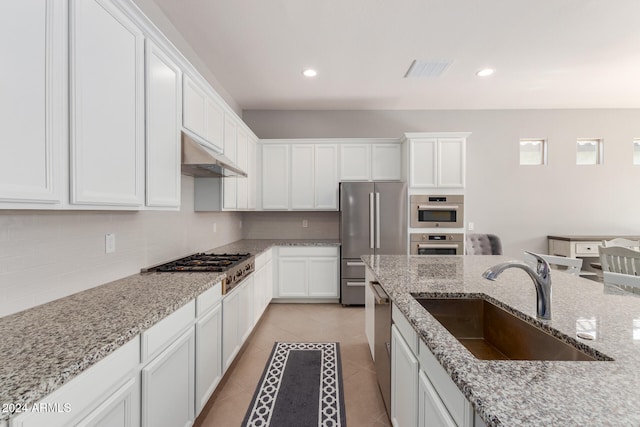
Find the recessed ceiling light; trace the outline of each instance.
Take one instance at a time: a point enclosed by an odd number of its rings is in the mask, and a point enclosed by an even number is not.
[[[484,77],[492,75],[495,71],[495,70],[490,68],[486,68],[478,71],[476,73],[477,76]]]
[[[313,77],[317,76],[317,71],[313,69],[306,69],[301,73],[306,77]]]

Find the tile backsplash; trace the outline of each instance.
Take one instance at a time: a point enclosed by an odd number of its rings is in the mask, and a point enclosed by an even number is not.
[[[193,211],[193,178],[182,177],[182,209],[176,212],[158,211],[123,212],[37,211],[0,211],[0,317],[19,311],[139,272],[140,268],[159,263],[198,251],[206,250],[242,239],[242,214],[233,212],[203,213]],[[108,232],[115,234],[116,248],[115,253],[105,254],[105,236]],[[212,230],[216,222],[216,233]]]

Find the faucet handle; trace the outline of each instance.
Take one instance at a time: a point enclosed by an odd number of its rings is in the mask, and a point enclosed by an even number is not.
[[[536,267],[536,271],[539,275],[543,277],[547,277],[549,275],[550,271],[550,266],[546,259],[544,259],[541,255],[528,251],[523,251],[527,254],[531,256],[535,259],[537,263]]]

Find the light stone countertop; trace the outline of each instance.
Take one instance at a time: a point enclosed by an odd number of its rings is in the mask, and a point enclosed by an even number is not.
[[[363,256],[363,260],[371,269],[379,282],[471,403],[488,426],[593,426],[597,425],[640,426],[640,297],[606,285],[557,271],[552,271],[552,321],[536,320],[536,294],[531,278],[521,269],[508,269],[494,283],[480,277],[487,267],[512,259],[504,256]],[[538,325],[564,340],[575,340],[592,353],[609,356],[613,361],[574,362],[568,361],[487,361],[477,359],[412,297],[411,293],[426,296],[481,296]],[[585,325],[593,325],[586,331],[596,335],[594,342],[575,338]],[[572,338],[562,338],[563,333]]]
[[[13,404],[23,407],[33,404],[126,343],[141,332],[149,328],[227,276],[223,273],[148,273],[134,275],[99,286],[17,313],[0,318],[0,408]],[[242,240],[206,251],[220,253],[247,252],[256,255],[274,246],[340,246],[339,240],[311,240],[262,239],[258,240]],[[0,421],[9,418],[12,414],[0,411]]]

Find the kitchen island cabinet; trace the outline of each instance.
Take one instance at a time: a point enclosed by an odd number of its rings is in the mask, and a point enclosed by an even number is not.
[[[636,403],[640,398],[635,372],[640,366],[640,357],[634,337],[640,305],[640,298],[616,288],[558,271],[552,271],[553,286],[552,317],[549,321],[536,319],[536,294],[530,276],[518,269],[507,269],[494,283],[480,277],[486,268],[509,259],[503,256],[382,256],[362,257],[375,279],[389,296],[396,309],[420,340],[417,354],[420,366],[439,398],[456,425],[553,425],[572,426],[595,425],[640,425],[640,416]],[[478,360],[413,297],[477,297],[486,299],[567,343],[576,346],[597,360],[589,362],[512,360]],[[597,337],[589,342],[577,336],[577,332],[589,332]],[[465,410],[470,404],[475,414]]]

